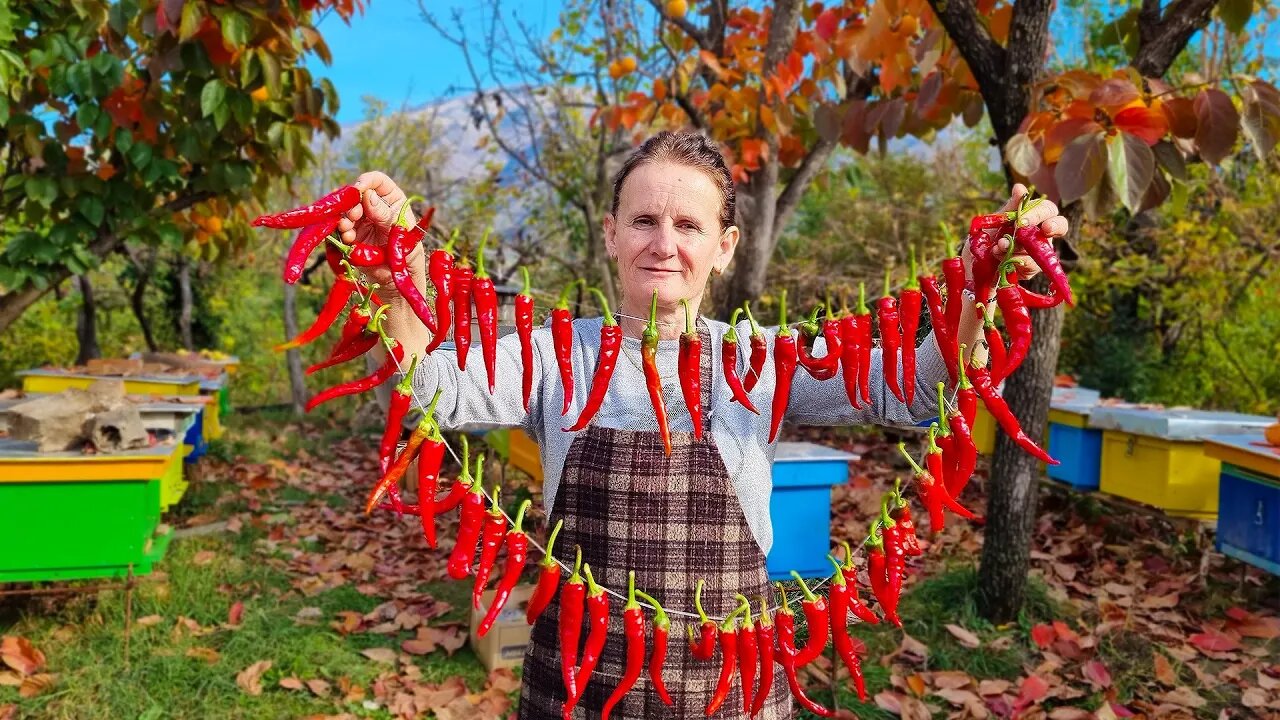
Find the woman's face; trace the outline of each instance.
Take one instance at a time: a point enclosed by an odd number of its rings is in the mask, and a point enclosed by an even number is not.
[[[668,161],[644,164],[634,169],[622,185],[617,215],[606,215],[603,222],[608,253],[617,260],[623,297],[634,306],[642,303],[647,307],[653,292],[657,289],[659,306],[670,308],[687,298],[693,304],[700,300],[712,269],[723,271],[731,259],[739,237],[738,227],[722,228],[719,219],[722,201],[717,185],[705,171]]]

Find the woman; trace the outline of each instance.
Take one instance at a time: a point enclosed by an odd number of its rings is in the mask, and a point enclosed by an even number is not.
[[[697,315],[710,276],[722,273],[732,259],[741,232],[734,224],[734,187],[719,149],[700,135],[662,133],[646,141],[626,162],[615,180],[612,207],[603,224],[607,250],[617,265],[625,342],[603,406],[586,431],[567,433],[586,399],[599,347],[600,317],[574,320],[574,384],[569,412],[561,415],[563,398],[549,328],[535,330],[534,392],[527,415],[521,403],[519,342],[513,334],[498,341],[498,388],[490,395],[482,362],[459,371],[452,353],[442,350],[421,361],[415,379],[419,398],[444,390],[436,411],[441,425],[520,426],[534,437],[541,449],[545,502],[552,521],[564,520],[555,555],[570,564],[577,544],[601,585],[625,589],[628,570],[636,570],[637,584],[672,609],[691,611],[696,580],[707,580],[702,603],[713,617],[732,611],[734,594],[769,594],[764,560],[773,540],[769,512],[773,444],[768,441],[770,401],[776,378],[770,361],[751,394],[761,416],[730,400],[717,352],[727,324]],[[935,415],[935,397],[919,391],[908,408],[884,387],[878,349],[872,354],[871,406],[853,410],[839,378],[823,382],[797,371],[787,414],[791,422],[828,425],[867,423],[907,425]],[[674,615],[665,677],[676,704],[668,709],[642,676],[612,717],[701,717],[716,680],[718,662],[693,661],[682,639],[689,619]],[[525,659],[520,717],[557,718],[566,695],[559,665],[558,600],[537,621]],[[355,181],[365,197],[342,224],[343,240],[383,240],[406,196],[389,177],[375,171]],[[695,440],[676,376],[678,336],[685,327],[683,300],[688,299],[702,342],[703,438]],[[671,455],[665,455],[643,377],[639,339],[656,290],[661,341],[657,360],[671,424]],[[611,601],[610,639],[574,716],[596,717],[623,670],[622,602]],[[373,274],[391,307],[385,327],[410,350],[424,347],[429,335],[402,299],[388,294],[388,275]],[[948,375],[932,334],[918,351],[916,388],[931,388]],[[1067,223],[1047,201],[1034,208],[1027,218],[1053,236],[1066,233]],[[776,683],[760,718],[790,718],[790,698],[785,683]],[[959,337],[972,348],[982,333],[973,313],[965,313]],[[742,717],[742,699],[737,684],[716,717]],[[410,260],[419,288],[427,286],[422,251],[416,248]],[[1037,268],[1020,262],[1020,275],[1030,278]],[[1019,185],[1006,208],[1013,207],[1025,192]],[[750,336],[746,321],[736,327],[741,338]],[[739,376],[745,375],[745,353],[739,353]],[[771,343],[777,328],[764,329]]]

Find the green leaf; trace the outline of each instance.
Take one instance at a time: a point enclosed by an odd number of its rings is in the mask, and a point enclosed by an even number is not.
[[[213,116],[215,127],[220,132],[228,121],[230,113],[230,108],[228,104],[224,102],[217,105],[213,109]]]
[[[93,128],[99,116],[100,111],[97,105],[92,103],[82,103],[77,107],[76,116],[76,121],[82,130],[87,131]]]
[[[1218,7],[1219,16],[1227,30],[1233,34],[1242,32],[1253,11],[1253,0],[1220,0]]]
[[[58,195],[57,183],[53,178],[45,176],[31,176],[26,180],[25,189],[28,196],[46,208],[50,208]]]
[[[122,152],[127,152],[133,143],[133,139],[131,131],[122,128],[116,135],[116,148]]]
[[[204,13],[202,7],[202,3],[189,1],[184,4],[181,17],[181,21],[179,31],[179,37],[180,41],[185,42],[191,39],[197,33],[204,18]]]
[[[148,144],[144,142],[135,142],[129,149],[126,154],[131,163],[138,169],[145,169],[150,162],[152,157],[153,151],[152,147]]]
[[[181,247],[183,242],[183,235],[179,228],[170,221],[164,221],[157,224],[154,229],[159,242],[168,249],[176,249]]]
[[[81,215],[94,226],[100,226],[105,216],[105,207],[101,199],[95,195],[87,194],[79,196],[77,200],[76,206]],[[141,144],[134,147],[143,147]]]
[[[244,46],[249,42],[252,28],[249,20],[246,16],[235,11],[229,11],[222,17],[221,24],[222,35],[227,44],[233,48]]]
[[[263,48],[258,48],[257,54],[262,65],[263,78],[272,98],[281,98],[281,68],[278,58],[270,52]]]
[[[1108,164],[1107,175],[1114,193],[1131,213],[1136,213],[1141,205],[1151,183],[1155,168],[1155,158],[1150,148],[1143,140],[1125,132],[1119,132],[1107,139]]]
[[[0,125],[7,124],[10,118],[10,112],[8,98],[0,94]]]
[[[219,107],[225,105],[226,88],[218,78],[212,78],[204,86],[201,93],[201,105],[202,117],[208,117],[214,114],[215,110]],[[221,129],[221,124],[218,125],[219,129]]]

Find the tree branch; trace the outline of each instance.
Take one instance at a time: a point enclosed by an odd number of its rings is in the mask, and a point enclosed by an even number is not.
[[[989,70],[991,74],[998,73],[1004,59],[1004,49],[993,38],[985,25],[978,20],[973,0],[929,0],[929,4],[942,23],[949,37],[957,46],[976,78],[983,78],[982,70]]]
[[[839,143],[839,137],[828,139],[821,136],[809,150],[794,174],[790,178],[777,200],[771,235],[775,239],[781,234],[798,204],[804,191],[819,171],[825,167],[827,161]]]
[[[1185,47],[1193,34],[1207,25],[1218,0],[1176,0],[1165,9],[1164,16],[1154,28],[1143,29],[1144,22],[1152,16],[1150,5],[1159,6],[1156,0],[1145,0],[1140,15],[1140,45],[1131,65],[1146,77],[1160,77],[1164,75],[1178,55]]]
[[[702,30],[689,21],[685,16],[679,18],[671,16],[665,14],[663,4],[661,0],[650,0],[650,3],[662,18],[663,21],[668,22],[674,25],[691,38],[704,50],[714,51],[712,47],[708,45],[708,35],[704,34]]]

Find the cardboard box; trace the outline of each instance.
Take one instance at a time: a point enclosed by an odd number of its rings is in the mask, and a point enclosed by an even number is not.
[[[508,600],[494,625],[483,638],[478,637],[477,632],[479,624],[486,614],[496,592],[492,588],[483,594],[479,608],[471,611],[469,638],[472,649],[485,667],[491,671],[498,668],[510,668],[522,665],[525,651],[530,641],[531,629],[525,618],[527,604],[534,590],[534,585],[521,584],[514,587]]]

